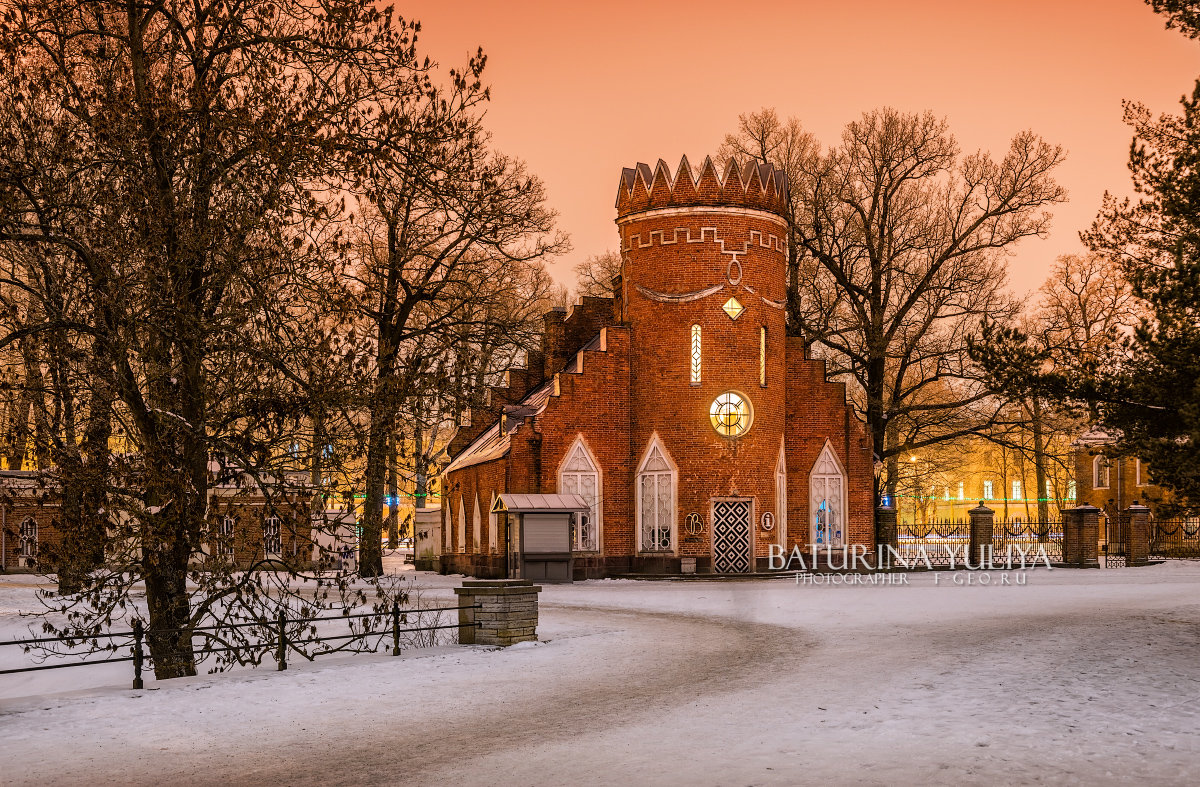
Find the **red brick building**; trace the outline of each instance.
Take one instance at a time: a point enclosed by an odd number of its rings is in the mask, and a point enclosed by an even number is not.
[[[664,162],[622,171],[616,207],[623,263],[614,299],[584,298],[571,311],[548,313],[542,353],[530,353],[528,368],[509,371],[506,387],[493,389],[489,411],[474,412],[451,446],[453,458],[443,479],[442,569],[480,576],[504,576],[511,542],[503,516],[489,515],[495,496],[503,492],[581,494],[593,507],[574,527],[575,578],[688,570],[740,573],[766,569],[770,545],[873,545],[872,452],[869,437],[846,403],[844,386],[826,381],[824,363],[807,357],[802,339],[785,335],[786,223],[781,214],[787,198],[784,174],[765,166],[729,164],[722,177],[709,159],[694,173],[685,158],[673,177]]]

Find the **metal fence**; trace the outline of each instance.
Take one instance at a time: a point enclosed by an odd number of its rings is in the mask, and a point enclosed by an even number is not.
[[[962,556],[968,552],[970,543],[969,522],[946,520],[923,523],[903,523],[897,525],[898,554],[910,566],[920,566],[928,564],[938,568],[961,564]]]
[[[947,521],[919,523],[903,523],[897,525],[898,554],[909,566],[961,567],[970,550],[970,526],[968,521]],[[1010,553],[1013,566],[1020,567],[1023,555],[1026,565],[1043,564],[1042,552],[1051,564],[1063,561],[1063,523],[1061,519],[1050,520],[993,522],[992,565],[1007,565]],[[970,555],[970,563],[977,564],[979,555]]]
[[[1195,517],[1188,518],[1155,520],[1150,523],[1150,556],[1154,559],[1200,559],[1200,518]]]
[[[1019,565],[1022,554],[1026,556],[1027,565],[1042,561],[1042,555],[1052,563],[1063,562],[1063,538],[1064,528],[1062,519],[1047,520],[998,522],[993,523],[993,563],[1006,562],[1011,558],[1012,565]]]
[[[459,623],[406,626],[408,615],[414,615],[418,621],[427,614],[447,612],[469,609],[480,609],[481,605],[403,609],[395,602],[389,611],[309,617],[291,617],[281,610],[274,621],[257,621],[181,629],[161,630],[162,634],[191,634],[192,639],[203,638],[205,645],[193,651],[197,664],[203,662],[208,656],[225,653],[246,654],[248,663],[258,663],[251,655],[269,652],[274,656],[277,670],[287,670],[288,653],[296,653],[307,660],[337,652],[377,652],[390,637],[391,656],[401,655],[401,634],[417,634],[464,627]],[[66,650],[55,650],[51,655],[74,656],[77,660],[0,670],[1,675],[125,662],[133,662],[133,689],[143,689],[142,668],[153,663],[145,643],[145,629],[141,619],[134,619],[131,630],[90,634],[86,636],[40,637],[0,642],[0,648],[10,646],[22,647],[28,654],[32,648],[65,646]],[[234,645],[213,645],[224,642],[222,633],[240,629],[259,629],[258,638]],[[352,629],[348,634],[320,635],[316,633],[314,624],[327,624],[344,622]],[[305,636],[289,635],[289,631],[312,626]],[[363,621],[362,630],[353,631],[354,621]],[[115,654],[104,658],[88,658],[99,653]],[[310,651],[306,647],[320,644],[327,647]],[[71,651],[78,646],[88,646],[87,650]]]

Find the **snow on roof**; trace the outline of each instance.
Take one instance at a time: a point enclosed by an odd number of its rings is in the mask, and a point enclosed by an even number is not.
[[[518,429],[524,417],[540,414],[545,409],[553,389],[553,381],[551,380],[528,395],[519,404],[506,406],[506,412],[521,417],[499,420],[467,446],[447,467],[442,473],[447,473],[502,457],[508,454],[510,446],[510,435]],[[501,422],[508,421],[508,430],[501,434]]]
[[[512,513],[527,512],[564,512],[587,511],[590,507],[582,496],[574,494],[529,494],[505,493],[498,496],[491,511]]]

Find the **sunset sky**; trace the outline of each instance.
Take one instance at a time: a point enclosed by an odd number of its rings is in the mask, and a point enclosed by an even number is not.
[[[558,279],[570,285],[574,262],[617,246],[613,204],[620,168],[665,158],[673,169],[684,152],[694,162],[713,152],[742,113],[773,105],[782,116],[794,115],[826,146],[837,142],[842,126],[868,109],[889,105],[907,111],[931,110],[947,117],[962,149],[1003,155],[1013,134],[1028,127],[1070,153],[1058,175],[1071,200],[1057,209],[1049,238],[1024,240],[1010,263],[1010,282],[1018,293],[1037,287],[1055,256],[1082,249],[1076,233],[1090,224],[1104,191],[1129,192],[1126,158],[1131,133],[1122,121],[1121,99],[1136,99],[1159,111],[1174,111],[1200,72],[1200,45],[1171,30],[1141,0],[1063,0],[975,2],[928,0],[837,2],[693,1],[689,2],[521,2],[422,0],[401,5],[400,13],[423,22],[422,50],[445,66],[461,64],[478,45],[489,55],[487,79],[494,89],[487,120],[499,149],[526,160],[545,183],[562,229],[570,233],[575,251],[553,264]]]

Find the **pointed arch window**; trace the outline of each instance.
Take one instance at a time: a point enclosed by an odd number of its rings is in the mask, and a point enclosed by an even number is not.
[[[767,351],[767,326],[760,326],[760,354],[759,361],[760,387],[767,387],[767,373],[766,369],[767,363],[766,357]]]
[[[690,384],[697,385],[701,383],[702,375],[702,330],[700,324],[692,324],[691,329],[690,358]]]
[[[638,470],[637,481],[639,539],[641,551],[670,551],[674,549],[676,471],[660,442],[655,436]]]
[[[844,473],[828,441],[815,462],[810,475],[810,519],[812,543],[824,547],[842,547],[845,542],[845,524],[846,518]]]
[[[39,545],[38,523],[33,517],[29,517],[22,521],[19,527],[19,543],[21,564],[26,567],[31,567],[35,566]]]
[[[1094,458],[1093,467],[1093,488],[1098,489],[1106,489],[1110,487],[1110,464],[1108,458],[1102,455],[1098,455]]]
[[[466,519],[464,498],[460,493],[457,517],[457,542],[455,552],[466,552]]]
[[[579,494],[589,504],[589,511],[581,513],[573,530],[573,549],[580,551],[597,551],[602,516],[601,475],[598,464],[581,437],[577,437],[559,469],[559,494]]]
[[[265,518],[263,522],[263,545],[265,557],[276,557],[280,556],[282,552],[281,541],[280,518],[272,515]]]
[[[482,522],[479,498],[476,493],[474,503],[474,508],[472,520],[473,541],[472,546],[473,550],[477,553],[482,552]]]
[[[498,514],[494,512],[495,505],[497,494],[492,490],[491,497],[488,509],[489,513],[488,532],[488,542],[489,552],[494,553],[497,551],[498,537]]]
[[[779,544],[786,549],[787,541],[787,487],[786,454],[785,449],[782,444],[775,470],[775,498],[776,518]]]

